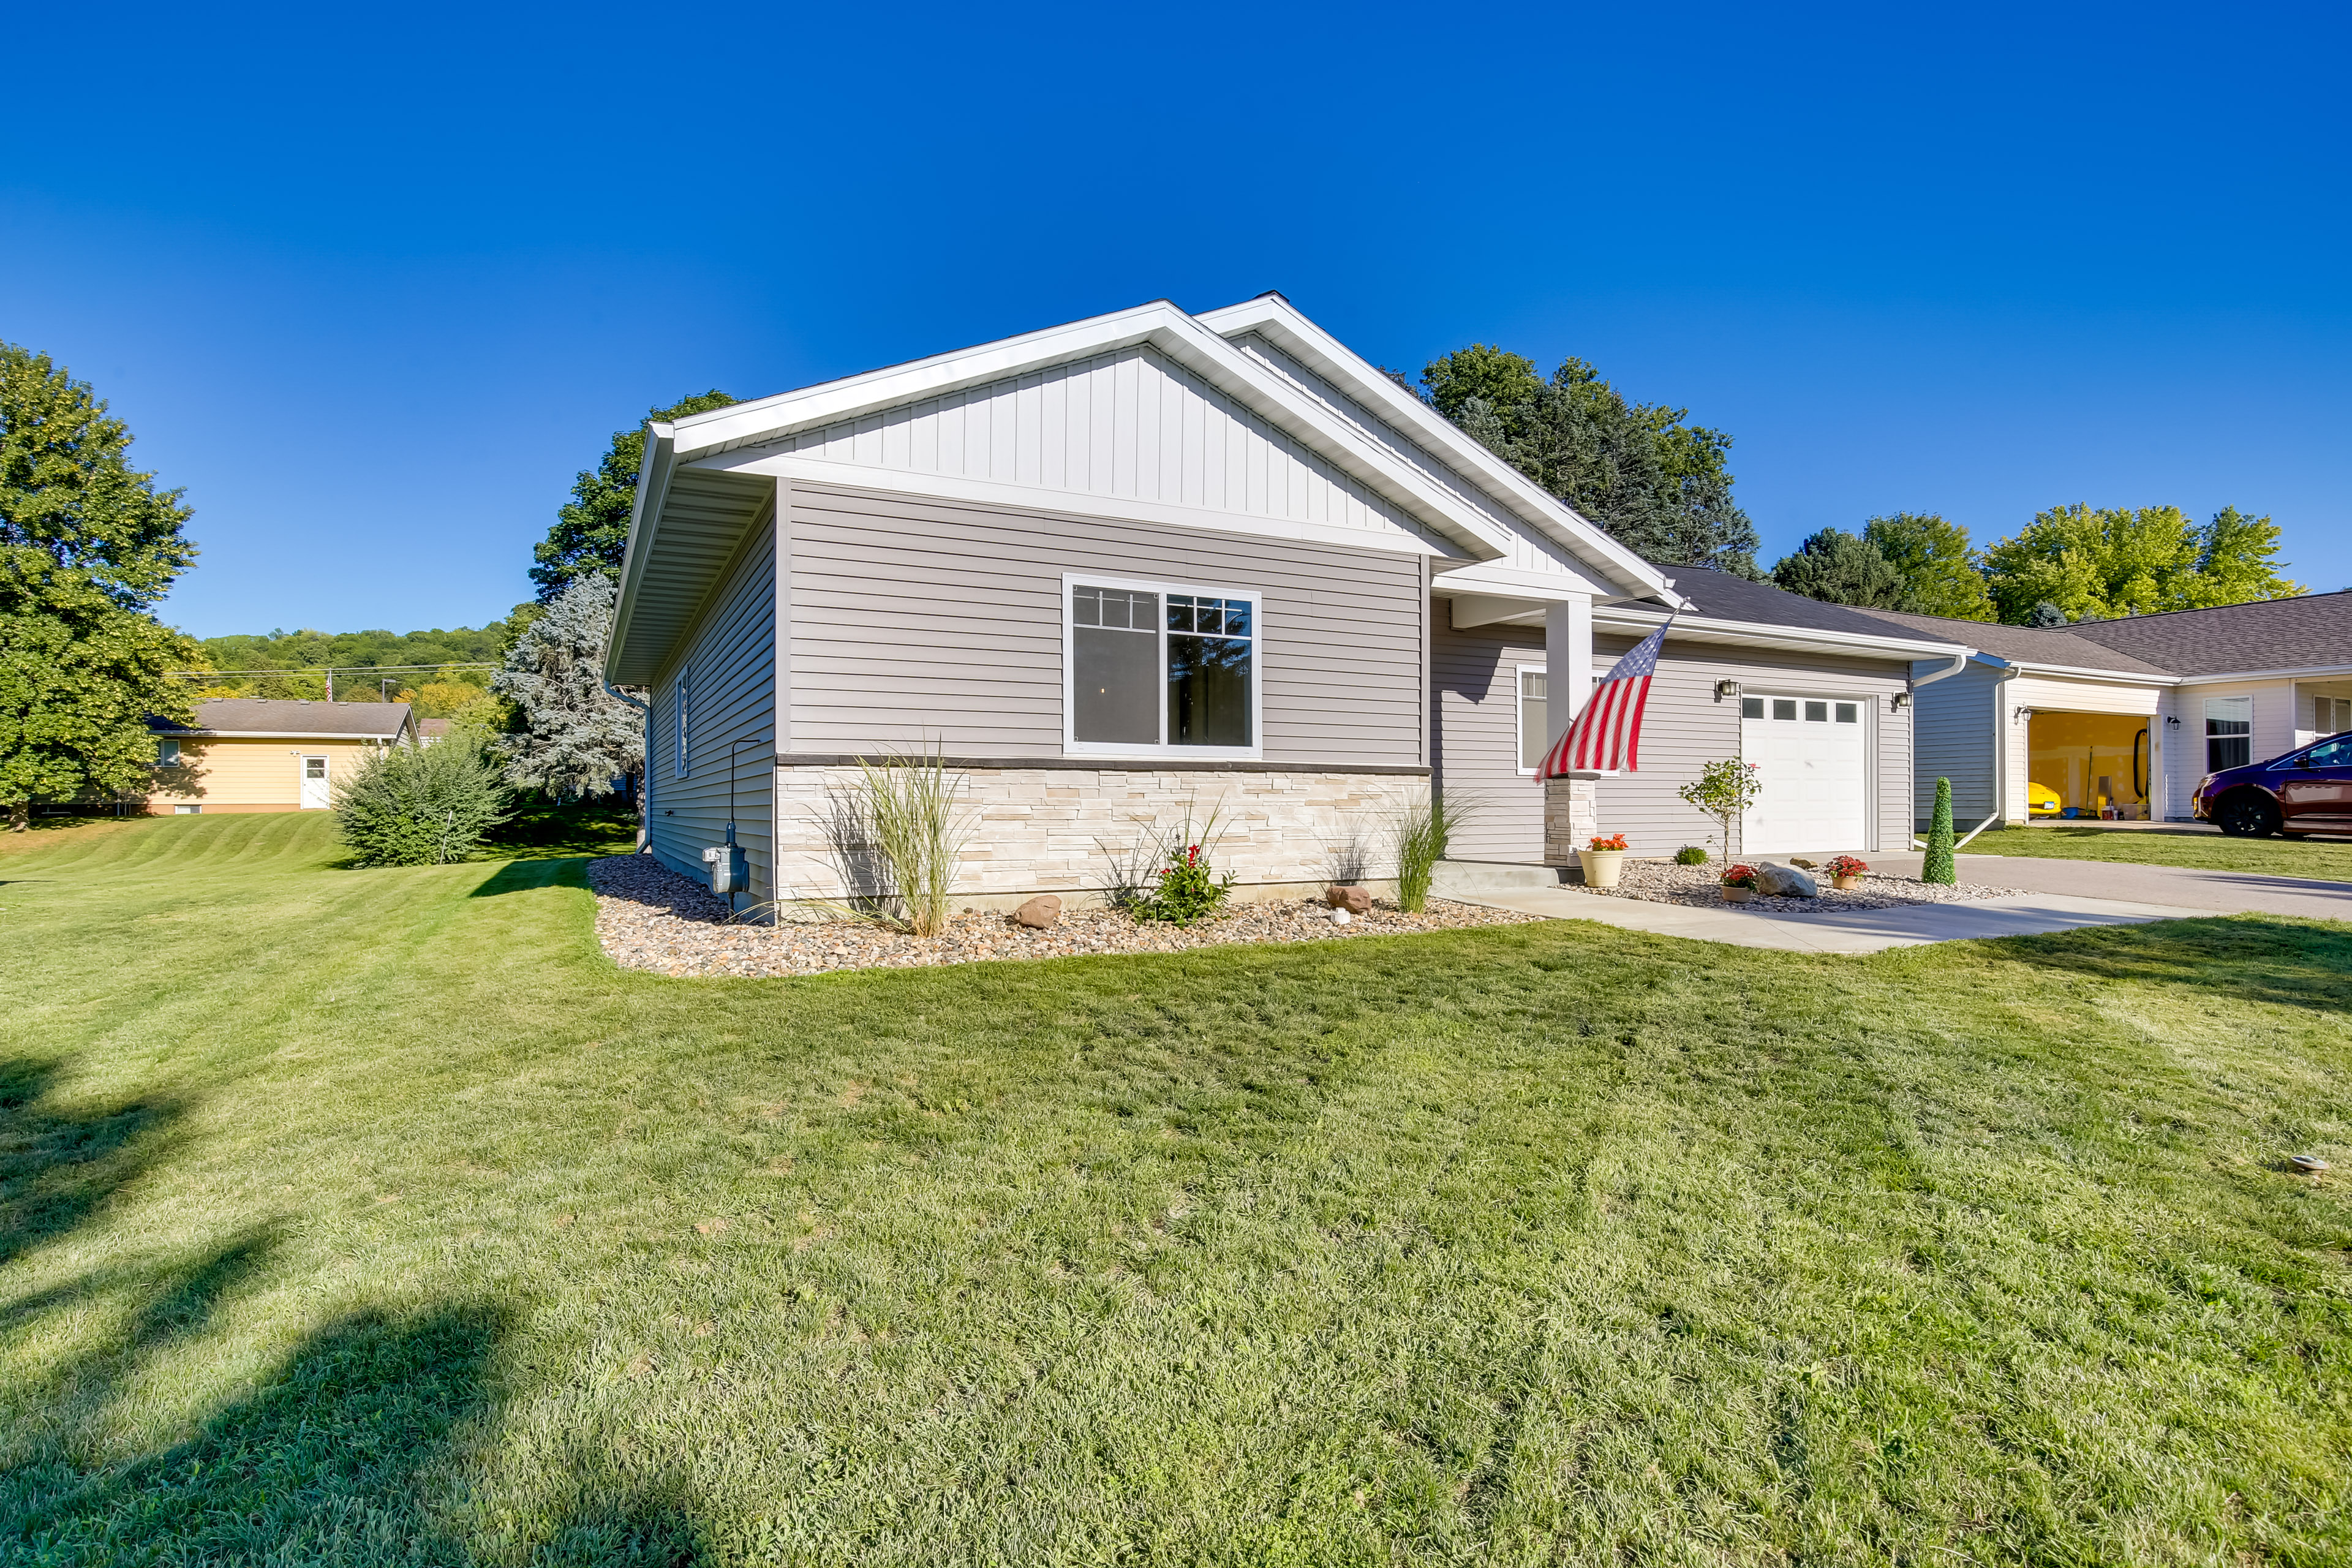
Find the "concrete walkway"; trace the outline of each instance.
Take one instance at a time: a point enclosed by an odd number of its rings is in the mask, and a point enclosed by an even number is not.
[[[1916,905],[1890,909],[1824,910],[1810,914],[1760,913],[1738,906],[1696,907],[1600,896],[1563,888],[1498,893],[1442,895],[1464,901],[1560,919],[1584,919],[1633,930],[1741,946],[1823,953],[1859,954],[1952,940],[2030,934],[2212,914],[2209,908],[2036,893],[1957,903]]]
[[[2243,872],[2033,857],[1978,856],[1963,852],[1957,862],[1962,884],[2014,888],[2074,898],[2180,906],[2199,912],[2260,913],[2352,921],[2352,883]],[[1916,877],[1923,857],[1915,852],[1870,856],[1872,868],[1895,875]]]

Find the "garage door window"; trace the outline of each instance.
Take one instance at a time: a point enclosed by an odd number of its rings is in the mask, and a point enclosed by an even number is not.
[[[1854,724],[1859,722],[1859,704],[1853,702],[1830,703],[1807,701],[1802,704],[1803,721]],[[1799,721],[1799,705],[1798,700],[1769,700],[1771,720],[1783,721]],[[1742,697],[1741,701],[1741,718],[1750,720],[1766,719],[1768,700],[1760,697]]]
[[[2251,762],[2251,733],[2253,700],[2250,697],[2208,698],[2204,703],[2207,741],[2207,772],[2211,773],[2245,765]]]

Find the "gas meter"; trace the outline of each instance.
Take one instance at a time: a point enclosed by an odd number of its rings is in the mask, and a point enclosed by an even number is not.
[[[733,841],[733,830],[730,823],[726,845],[704,848],[701,856],[709,868],[711,891],[719,895],[730,895],[748,889],[749,880],[748,858],[745,850]]]

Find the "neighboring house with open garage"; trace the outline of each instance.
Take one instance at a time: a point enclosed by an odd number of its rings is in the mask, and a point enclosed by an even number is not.
[[[195,725],[184,728],[156,721],[158,783],[144,805],[153,815],[276,812],[328,809],[335,785],[347,778],[366,755],[387,745],[410,742],[416,737],[407,703],[308,701],[289,700],[222,699],[198,702]]]
[[[865,758],[931,747],[966,779],[976,818],[957,894],[977,904],[1102,887],[1110,855],[1194,808],[1230,826],[1219,858],[1255,897],[1320,885],[1339,843],[1380,836],[1397,807],[1432,787],[1484,798],[1458,855],[1559,864],[1591,833],[1623,830],[1648,854],[1703,839],[1708,824],[1672,796],[1704,760],[1752,753],[1772,778],[1750,849],[1897,848],[1907,831],[1910,667],[1923,658],[1955,667],[1970,648],[1738,581],[1648,563],[1464,434],[1274,294],[1195,316],[1163,301],[650,426],[605,675],[647,692],[648,848],[690,876],[733,821],[759,898],[832,900],[860,872],[836,811]],[[1678,607],[1636,775],[1538,781],[1528,765],[1615,655]]]
[[[1972,642],[1977,649],[1961,674],[1921,687],[1916,810],[1924,825],[1938,774],[1953,781],[1955,819],[1963,831],[1990,818],[2015,823],[2068,813],[2092,816],[2105,807],[2141,819],[2189,820],[2191,795],[2204,774],[2266,759],[2352,727],[2352,591],[2040,628],[1996,626],[1874,610],[1869,616],[1916,633]]]

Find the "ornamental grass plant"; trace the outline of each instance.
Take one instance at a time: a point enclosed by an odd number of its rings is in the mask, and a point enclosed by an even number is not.
[[[336,789],[333,805],[341,838],[357,866],[416,866],[446,864],[472,858],[491,831],[514,815],[515,796],[486,731],[462,725],[432,745],[394,745],[365,756],[352,775]]]
[[[1393,847],[1397,868],[1397,900],[1402,910],[1417,913],[1424,911],[1436,864],[1446,857],[1453,838],[1471,819],[1476,808],[1475,800],[1462,795],[1448,795],[1433,789],[1402,813],[1393,831]]]
[[[947,769],[940,752],[892,754],[877,765],[860,757],[857,807],[863,816],[867,845],[887,881],[897,921],[917,937],[933,937],[947,924],[957,860],[969,832],[970,819],[961,807],[965,777]]]

